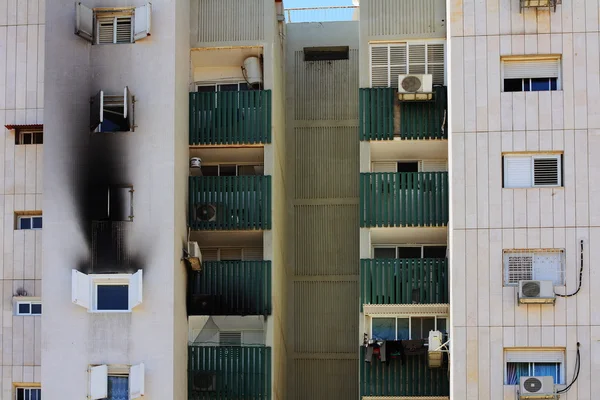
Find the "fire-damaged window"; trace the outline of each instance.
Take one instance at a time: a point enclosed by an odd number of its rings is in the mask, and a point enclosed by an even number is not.
[[[100,91],[91,99],[90,114],[90,130],[94,132],[123,132],[134,131],[135,126],[134,121],[134,111],[133,104],[135,99],[128,87],[124,87],[123,95],[106,95],[104,91]]]
[[[94,44],[119,44],[132,43],[146,38],[150,35],[152,6],[149,2],[143,6],[135,7],[103,8],[89,8],[78,2],[75,5],[75,34],[88,41]]]
[[[96,221],[133,221],[134,216],[133,209],[133,200],[134,190],[132,185],[104,185],[93,188],[93,192],[91,197],[92,203],[92,219]]]

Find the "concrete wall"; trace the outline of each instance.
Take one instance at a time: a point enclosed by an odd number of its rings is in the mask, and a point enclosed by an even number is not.
[[[358,354],[357,350],[358,322],[356,317],[359,296],[358,277],[358,175],[359,156],[358,135],[358,24],[354,22],[291,24],[287,26],[287,46],[286,57],[288,175],[293,181],[287,185],[291,200],[289,228],[292,233],[290,237],[290,274],[291,286],[288,310],[291,321],[288,331],[290,383],[287,398],[296,400],[313,399],[349,399],[358,397]],[[303,46],[350,46],[349,60],[305,62],[303,58]]]
[[[503,348],[553,346],[566,348],[566,381],[570,382],[574,372],[576,342],[581,342],[581,371],[578,381],[562,399],[591,399],[600,388],[597,380],[600,331],[598,314],[593,312],[598,276],[592,269],[598,254],[598,188],[600,146],[598,110],[594,106],[600,99],[599,65],[598,4],[592,1],[570,1],[558,6],[556,11],[527,9],[520,13],[518,1],[493,0],[473,1],[451,1],[450,8],[450,113],[451,237],[452,397],[457,398],[516,399],[515,387],[503,385]],[[574,297],[557,299],[556,305],[517,306],[515,288],[503,286],[502,249],[521,248],[564,248],[566,255],[566,287],[555,288],[559,294],[576,291],[579,274],[579,240],[584,240],[584,271],[581,291]],[[562,90],[553,92],[501,93],[500,57],[504,55],[545,54],[562,54]],[[564,187],[540,189],[502,189],[502,151],[564,151],[563,165]]]
[[[29,296],[42,296],[42,231],[15,230],[15,211],[42,211],[42,183],[43,145],[15,145],[15,131],[3,128],[7,124],[43,124],[44,83],[45,0],[20,1],[12,0],[3,2],[0,6],[0,129],[3,133],[0,137],[0,207],[3,211],[0,216],[0,251],[3,255],[0,259],[0,294],[2,301],[0,339],[2,343],[0,366],[2,377],[0,384],[0,399],[11,399],[14,395],[13,383],[39,383],[41,379],[41,316],[13,316],[13,295],[20,289],[24,289]]]
[[[74,16],[73,1],[59,0],[47,9],[46,17],[51,34],[46,39],[46,104],[50,104],[46,122],[46,155],[44,169],[52,172],[45,183],[44,256],[46,271],[43,324],[42,383],[45,398],[86,398],[90,380],[87,371],[89,364],[133,364],[144,362],[146,366],[146,398],[186,398],[187,326],[185,316],[185,270],[180,261],[186,230],[187,133],[188,109],[189,35],[187,2],[153,1],[152,36],[135,44],[93,46],[74,35]],[[71,303],[71,268],[89,269],[90,244],[87,235],[89,221],[85,221],[85,183],[96,179],[134,184],[134,220],[131,224],[128,246],[131,253],[130,269],[144,269],[143,303],[130,314],[90,314],[85,309]],[[135,96],[135,132],[100,135],[89,135],[89,98],[99,90],[120,93],[127,84]],[[87,1],[86,6],[123,6],[119,1]],[[137,0],[132,6],[143,4]]]

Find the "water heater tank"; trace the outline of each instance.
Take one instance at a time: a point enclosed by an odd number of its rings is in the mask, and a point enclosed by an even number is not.
[[[201,168],[201,159],[198,157],[192,157],[190,160],[190,168]]]
[[[244,60],[243,67],[245,76],[249,84],[253,86],[257,85],[262,83],[262,72],[259,57],[249,57]]]

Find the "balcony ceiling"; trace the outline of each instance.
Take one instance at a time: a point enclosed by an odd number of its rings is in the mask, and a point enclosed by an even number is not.
[[[217,147],[206,147],[204,148],[195,148],[190,150],[190,157],[200,157],[202,161],[203,165],[218,164],[264,164],[264,149],[261,147],[253,147],[237,148],[233,147],[229,148],[225,147],[215,148]]]
[[[241,67],[245,58],[252,56],[257,56],[263,53],[262,47],[249,47],[227,48],[197,49],[191,49],[191,59],[193,68],[228,67]]]
[[[394,228],[370,228],[371,245],[397,244],[447,244],[447,227],[406,227]]]
[[[371,156],[371,161],[410,160],[437,159],[447,159],[448,155],[448,150],[447,141],[443,140],[402,140],[398,139],[391,141],[374,141],[370,142]]]

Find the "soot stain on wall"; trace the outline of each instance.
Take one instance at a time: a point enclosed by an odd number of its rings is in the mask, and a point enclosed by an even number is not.
[[[131,273],[143,268],[145,263],[142,256],[143,252],[131,249],[129,244],[133,222],[123,221],[123,217],[118,215],[114,202],[109,200],[109,187],[115,185],[135,185],[131,181],[127,158],[127,144],[122,136],[129,133],[104,134],[96,133],[91,135],[87,146],[83,146],[83,150],[76,152],[74,163],[77,167],[71,182],[75,208],[74,212],[80,230],[83,234],[89,256],[76,261],[76,268],[83,273]]]

